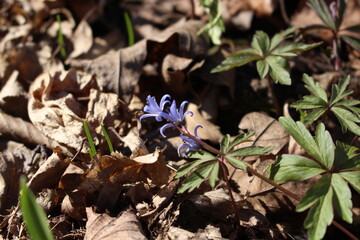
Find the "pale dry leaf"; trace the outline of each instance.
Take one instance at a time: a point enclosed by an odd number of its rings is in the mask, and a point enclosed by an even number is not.
[[[68,57],[68,59],[72,59],[77,57],[89,51],[93,43],[93,37],[92,30],[90,26],[87,22],[87,21],[83,19],[78,25],[73,33],[72,37],[71,38],[73,45],[74,50],[72,51]]]
[[[86,224],[86,233],[84,239],[87,240],[108,240],[118,239],[135,240],[146,240],[147,238],[144,233],[141,225],[133,210],[128,210],[122,213],[116,218],[112,217],[105,213],[101,214],[95,213],[91,208],[87,208],[86,211],[88,220]]]
[[[287,132],[277,120],[263,113],[257,112],[254,112],[247,114],[243,117],[238,126],[240,130],[255,131],[254,135],[249,139],[254,142],[245,142],[237,147],[245,147],[255,145],[255,146],[270,147],[275,147],[271,152],[272,154],[277,155],[281,150],[289,141],[289,135]]]
[[[59,143],[47,137],[32,124],[23,120],[20,118],[13,117],[0,111],[0,132],[3,137],[5,137],[23,142],[31,146],[35,146],[40,144],[44,144],[51,148],[59,147]]]
[[[240,11],[249,10],[251,10],[255,12],[257,16],[270,16],[276,8],[278,0],[244,0],[240,1],[234,0],[227,0],[223,2],[225,3],[224,4],[231,15],[234,15]]]
[[[192,103],[188,103],[187,111],[191,111],[193,112],[193,116],[191,116],[191,114],[186,115],[185,120],[186,118],[187,128],[190,133],[194,133],[194,130],[196,126],[200,125],[203,127],[198,129],[198,135],[201,139],[210,141],[213,143],[219,143],[223,137],[223,135],[220,131],[220,127],[212,123],[204,118],[199,111],[198,106]]]

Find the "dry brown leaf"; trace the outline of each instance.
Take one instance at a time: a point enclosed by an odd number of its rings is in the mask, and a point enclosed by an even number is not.
[[[144,233],[141,225],[133,210],[127,210],[119,215],[118,217],[114,218],[105,213],[101,214],[95,213],[91,208],[87,208],[86,211],[88,220],[86,224],[86,233],[84,239],[87,240],[111,240],[115,239],[124,240],[148,240]]]
[[[87,22],[86,20],[82,20],[78,25],[74,32],[73,33],[71,40],[72,40],[74,50],[72,51],[68,57],[68,59],[72,59],[77,57],[81,55],[82,54],[87,53],[90,49],[93,43],[93,37],[92,30],[90,26]]]
[[[289,141],[289,135],[279,122],[275,119],[266,115],[267,114],[257,112],[253,112],[248,114],[244,116],[238,126],[240,130],[255,131],[254,135],[249,139],[255,142],[247,142],[243,143],[238,147],[244,147],[254,145],[256,146],[269,147],[273,146],[275,148],[270,152],[274,155],[277,155],[281,150]]]
[[[276,8],[277,4],[277,0],[244,0],[240,1],[234,0],[226,0],[224,4],[231,15],[234,15],[240,11],[249,10],[255,11],[256,15],[259,16],[267,16],[271,15]]]
[[[185,117],[187,125],[187,129],[191,132],[189,133],[194,133],[194,130],[196,126],[200,125],[203,127],[198,129],[198,135],[201,139],[210,141],[213,143],[219,143],[223,137],[223,135],[220,131],[220,128],[214,124],[204,118],[199,111],[198,106],[192,103],[188,103],[187,111],[192,111],[193,113],[193,117],[189,114]]]

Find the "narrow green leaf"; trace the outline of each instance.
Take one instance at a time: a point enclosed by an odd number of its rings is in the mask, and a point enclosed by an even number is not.
[[[307,44],[299,42],[295,43],[293,43],[282,46],[277,48],[273,51],[272,50],[272,55],[280,55],[292,53],[293,54],[298,52],[302,52],[307,51],[318,46],[322,44],[322,42],[315,43],[311,44]],[[292,56],[294,55],[290,55],[288,56]]]
[[[360,127],[354,122],[346,118],[342,115],[341,114],[342,111],[339,111],[339,109],[334,107],[331,110],[333,111],[339,121],[342,128],[342,131],[345,132],[346,132],[348,128],[351,132],[355,133],[355,134],[360,136]],[[352,115],[356,116],[355,114]],[[344,110],[343,108],[342,110]]]
[[[310,5],[315,11],[324,23],[330,28],[335,31],[336,31],[336,26],[334,20],[333,20],[327,5],[326,4],[323,0],[309,0],[308,2]]]
[[[261,79],[264,79],[265,78],[269,71],[269,65],[265,60],[261,59],[256,62],[256,64],[257,70],[259,75]]]
[[[275,49],[283,40],[291,36],[291,34],[298,28],[296,27],[291,27],[280,33],[275,34],[272,38],[270,42],[270,46],[269,51],[271,51]]]
[[[313,79],[314,78],[312,78],[306,74],[303,74],[303,81],[304,81],[306,85],[305,86],[312,94],[320,98],[326,103],[328,103],[328,99],[325,91],[320,85],[319,83],[315,83]]]
[[[131,19],[128,13],[126,11],[124,14],[124,18],[127,32],[128,40],[128,46],[130,46],[134,45],[135,41],[135,37],[133,27],[131,21]]]
[[[333,166],[334,158],[335,154],[335,147],[330,134],[329,132],[325,130],[325,125],[321,123],[316,127],[315,140],[316,142],[320,151],[321,156],[321,160],[318,160],[325,166],[326,166],[328,170],[331,170]]]
[[[216,180],[218,179],[219,169],[220,165],[218,161],[213,165],[213,166],[209,175],[209,182],[211,187],[215,187]]]
[[[360,194],[360,171],[351,171],[347,172],[340,172],[339,175],[347,181],[354,189],[355,190]]]
[[[339,81],[338,85],[334,84],[332,86],[332,91],[330,101],[331,104],[335,104],[336,103],[346,96],[351,94],[353,92],[351,91],[347,91],[345,94],[346,88],[350,82],[350,76],[348,75]]]
[[[261,31],[256,31],[251,43],[251,47],[257,50],[263,56],[264,56],[268,53],[270,46],[270,41],[269,37],[265,32]]]
[[[360,155],[356,152],[360,149],[354,146],[350,145],[349,145],[343,142],[337,141],[336,144],[336,150],[340,149],[346,154],[347,158],[351,159],[352,158],[359,156]]]
[[[90,157],[93,158],[96,154],[96,148],[92,137],[86,120],[84,120],[83,123],[84,128],[90,148],[89,151]]]
[[[108,145],[110,153],[114,152],[113,146],[110,138],[103,124],[101,124],[101,128],[103,133]]]
[[[347,4],[347,0],[340,0],[339,3],[338,16],[335,21],[336,28],[339,29],[342,23],[346,8]]]
[[[178,190],[178,193],[182,193],[186,191],[190,192],[194,190],[195,188],[199,187],[202,182],[208,177],[210,173],[213,168],[213,165],[217,163],[218,162],[212,162],[205,164],[192,173],[184,180],[182,184]]]
[[[348,107],[355,106],[359,104],[360,104],[360,101],[358,100],[352,99],[348,99],[350,100],[342,100],[336,103],[335,106],[343,106]]]
[[[234,147],[244,142],[250,141],[249,140],[249,139],[255,132],[253,131],[251,131],[247,133],[244,133],[237,135],[234,139],[230,144],[229,146],[229,150],[230,150]]]
[[[60,53],[61,57],[65,59],[67,56],[66,50],[65,47],[65,43],[62,31],[62,29],[61,24],[62,26],[60,15],[56,15],[56,19],[59,27],[58,26],[57,37],[57,41],[60,48]]]
[[[291,104],[290,106],[294,108],[301,109],[312,109],[322,107],[328,107],[328,104],[325,102],[320,98],[316,96],[310,95],[308,95],[303,97],[303,100],[300,100]]]
[[[270,171],[270,178],[274,180],[275,182],[279,183],[283,183],[289,181],[301,181],[313,177],[326,171],[315,161],[305,157],[297,155],[285,154],[280,157],[278,157],[277,161],[271,166]]]
[[[46,215],[44,211],[41,207],[36,201],[34,194],[27,188],[25,178],[21,176],[20,181],[20,187],[21,191],[20,198],[20,205],[24,220],[26,224],[26,228],[28,232],[32,239],[37,240],[53,240],[54,238],[50,230],[49,224],[48,224]]]
[[[259,56],[251,54],[246,54],[242,55],[237,55],[231,56],[226,59],[219,65],[213,69],[212,68],[211,73],[221,72],[229,70],[235,67],[239,67],[251,62],[257,60],[261,58],[261,56]]]
[[[360,39],[356,38],[352,36],[341,34],[340,36],[343,41],[344,41],[349,45],[358,51],[360,51]]]
[[[216,159],[216,157],[207,152],[199,151],[195,152],[190,152],[189,155],[190,158],[200,158],[200,159],[184,165],[176,172],[176,176],[174,177],[175,179],[179,178],[183,176],[196,167],[202,164],[210,161]]]
[[[351,192],[349,187],[346,181],[338,174],[332,174],[332,179],[331,181],[332,187],[334,191],[334,207],[338,213],[339,213],[343,220],[351,224],[353,219],[352,218],[352,207]]]
[[[251,156],[256,155],[262,155],[267,153],[273,149],[273,147],[266,147],[254,146],[250,146],[248,147],[240,148],[226,154],[226,156],[233,157]]]
[[[303,123],[299,122],[295,123],[292,119],[283,117],[280,117],[279,120],[280,122],[289,133],[301,147],[305,149],[308,153],[316,159],[316,160],[321,161],[321,154],[314,139]]]
[[[302,212],[309,208],[316,203],[319,199],[327,194],[330,188],[331,184],[331,174],[325,174],[307,191],[305,195],[301,200],[296,208],[297,213],[298,212]]]
[[[360,123],[360,118],[355,114],[350,111],[340,107],[334,106],[331,109],[336,115],[341,117],[343,119],[349,120],[353,122]]]
[[[327,108],[318,108],[320,109],[316,109],[310,113],[306,115],[304,119],[304,123],[305,125],[309,125],[311,124],[319,118],[326,112]]]
[[[291,85],[291,80],[289,72],[285,69],[285,67],[287,63],[285,59],[281,57],[277,56],[269,56],[266,58],[266,62],[269,64],[270,68],[270,76],[276,84],[277,83],[278,83],[286,85]]]
[[[355,25],[348,27],[343,30],[351,31],[357,33],[359,33],[360,31],[360,25]]]
[[[226,134],[223,138],[221,142],[220,147],[221,151],[225,153],[228,151],[230,142],[230,135],[228,134]]]
[[[327,226],[329,226],[334,218],[332,202],[333,192],[332,188],[329,188],[329,190],[325,196],[321,197],[315,206],[311,208],[304,222],[304,227],[308,229],[308,234],[311,240],[319,240],[323,238],[325,234]]]
[[[244,162],[240,160],[235,157],[227,156],[225,156],[225,159],[228,161],[234,166],[238,168],[240,168],[244,170],[245,171],[247,170],[247,166]]]

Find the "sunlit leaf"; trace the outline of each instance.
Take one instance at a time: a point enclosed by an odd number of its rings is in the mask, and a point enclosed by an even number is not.
[[[343,220],[351,224],[353,220],[352,217],[352,207],[351,192],[349,187],[346,181],[338,174],[333,174],[332,177],[332,182],[331,182],[334,192],[334,207],[338,213],[339,213]]]

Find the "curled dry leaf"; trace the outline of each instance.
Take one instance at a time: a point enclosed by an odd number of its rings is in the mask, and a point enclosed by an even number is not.
[[[116,218],[112,217],[105,213],[101,214],[95,213],[91,208],[87,208],[86,211],[88,220],[86,224],[86,233],[84,239],[87,240],[111,240],[115,239],[138,240],[146,240],[147,238],[144,233],[141,225],[138,219],[135,214],[133,210],[128,210],[122,213]]]
[[[199,111],[198,106],[192,103],[189,103],[188,106],[187,111],[192,111],[193,113],[193,117],[189,114],[185,117],[187,125],[187,129],[192,133],[193,133],[196,126],[200,125],[203,127],[199,129],[198,130],[198,135],[201,139],[210,141],[213,143],[219,143],[223,137],[223,135],[220,131],[220,128],[214,124],[204,118]]]

